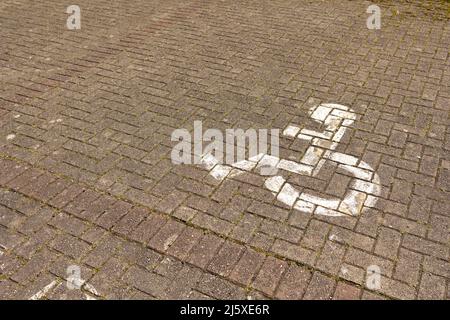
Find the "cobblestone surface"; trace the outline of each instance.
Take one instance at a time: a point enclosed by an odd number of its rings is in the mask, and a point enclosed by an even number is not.
[[[449,299],[450,152],[450,28],[447,5],[436,0],[430,5],[399,1],[382,1],[382,30],[366,29],[368,1],[212,1],[76,0],[81,9],[82,30],[66,30],[67,4],[54,0],[41,1],[3,0],[0,8],[0,299],[211,299]],[[351,156],[370,166],[379,177],[380,194],[367,194],[350,181],[343,158],[329,158],[317,175],[291,175],[287,177],[297,190],[340,197],[353,188],[372,202],[357,215],[326,216],[283,205],[265,188],[263,177],[250,172],[220,181],[214,179],[203,166],[171,164],[171,132],[178,128],[192,129],[194,120],[202,120],[205,128],[277,128],[283,131],[291,123],[303,128],[311,125],[308,110],[322,103],[336,103],[348,106],[357,114],[337,146],[336,152]],[[298,139],[280,138],[281,159],[301,159],[308,145]],[[81,290],[70,290],[66,285],[68,266],[79,265],[83,282]],[[366,284],[367,269],[375,264],[382,272],[380,289],[374,289]]]

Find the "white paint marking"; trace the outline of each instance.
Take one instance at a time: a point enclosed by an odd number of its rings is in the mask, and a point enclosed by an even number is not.
[[[283,177],[279,176],[275,176],[267,179],[266,178],[265,185],[270,191],[271,191],[276,194],[279,192],[285,182],[285,180]]]
[[[292,161],[283,159],[279,162],[277,166],[279,169],[283,169],[290,172],[295,173],[302,174],[311,175],[313,168],[313,167],[302,164]]]
[[[316,206],[313,204],[309,202],[301,200],[299,200],[295,203],[294,208],[294,209],[310,214],[312,214],[313,213]]]
[[[261,168],[260,174],[263,175],[263,168],[269,166],[274,167],[298,174],[316,176],[324,165],[327,159],[339,163],[339,168],[349,172],[355,178],[352,182],[351,187],[346,193],[344,199],[330,199],[312,195],[304,192],[300,193],[281,176],[272,176],[266,179],[265,185],[279,201],[298,210],[303,212],[335,217],[344,216],[354,216],[360,213],[364,206],[369,207],[374,206],[381,191],[380,179],[371,166],[353,156],[334,151],[345,133],[347,127],[351,125],[356,118],[356,114],[346,106],[334,104],[324,104],[310,110],[311,117],[325,127],[323,133],[290,125],[283,131],[284,135],[310,141],[311,145],[307,150],[299,163],[294,161],[281,159],[272,156],[260,154],[250,159],[234,163],[232,167],[241,169],[233,169],[229,166],[219,165],[217,159],[210,154],[203,156],[202,163],[210,172],[212,176],[219,180],[236,176],[256,168]]]
[[[226,178],[226,177],[230,172],[232,170],[231,167],[222,165],[216,165],[210,172],[211,175],[216,179],[221,181],[222,180]]]

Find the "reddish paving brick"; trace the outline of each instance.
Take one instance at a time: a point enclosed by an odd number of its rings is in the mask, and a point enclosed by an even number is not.
[[[418,296],[419,299],[430,299],[434,300],[441,299],[445,299],[446,291],[446,282],[444,278],[430,274],[426,272],[422,274],[422,278],[420,284]]]
[[[146,210],[142,208],[135,208],[129,212],[116,224],[114,225],[113,230],[119,233],[128,235],[129,234],[134,231],[139,224],[148,214],[147,210]]]
[[[168,250],[168,254],[172,255],[180,259],[185,260],[189,254],[190,250],[195,246],[202,237],[203,233],[199,230],[190,227],[186,227],[183,231],[172,244]]]
[[[170,284],[170,280],[154,273],[142,269],[137,267],[131,267],[127,272],[124,277],[124,281],[128,284],[154,297],[158,297],[163,298]]]
[[[155,249],[161,252],[167,251],[168,249],[179,236],[185,228],[185,225],[177,221],[171,220],[167,222],[149,242],[148,244],[150,248]]]
[[[398,249],[400,245],[401,241],[401,236],[400,232],[390,229],[382,227],[377,238],[377,242],[375,248],[375,253],[381,256],[389,258],[394,259],[398,256]]]
[[[49,204],[58,208],[61,208],[78,196],[78,195],[84,191],[84,190],[81,186],[77,185],[72,185],[67,188],[68,189],[61,190],[61,192],[49,201]]]
[[[167,223],[167,218],[161,215],[153,214],[141,223],[133,230],[130,237],[140,242],[147,243],[150,239],[154,237],[157,232]]]
[[[122,201],[118,201],[105,211],[101,216],[97,218],[96,223],[102,227],[108,229],[112,226],[123,216],[131,209],[132,205],[128,203]]]

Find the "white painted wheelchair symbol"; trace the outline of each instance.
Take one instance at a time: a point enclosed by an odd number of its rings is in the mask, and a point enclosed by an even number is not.
[[[265,187],[271,191],[277,200],[288,206],[303,212],[335,217],[346,216],[356,216],[362,211],[363,207],[373,207],[381,191],[380,180],[378,175],[370,165],[353,156],[334,151],[343,137],[348,126],[352,124],[356,118],[355,113],[348,107],[337,104],[324,104],[311,108],[309,113],[312,119],[325,126],[323,133],[290,125],[282,132],[284,136],[306,140],[311,144],[307,149],[300,163],[266,154],[260,154],[247,160],[236,162],[230,166],[221,164],[211,153],[203,154],[201,163],[216,180],[223,180],[228,177],[233,177],[250,171],[259,169],[261,175],[263,170],[269,167],[285,170],[292,173],[310,176],[316,176],[326,161],[334,161],[337,166],[351,174],[353,178],[343,199],[324,197],[305,192],[299,192],[280,175],[269,176],[265,181]]]

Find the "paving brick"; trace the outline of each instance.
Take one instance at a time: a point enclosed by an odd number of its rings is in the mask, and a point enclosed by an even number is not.
[[[356,300],[360,298],[361,294],[361,288],[354,286],[344,282],[339,282],[337,285],[333,298],[335,300]]]
[[[420,238],[419,237],[407,234],[404,238],[402,244],[403,247],[419,252],[423,254],[430,255],[437,258],[448,259],[448,251],[446,247],[440,244],[432,242],[428,240]]]
[[[357,26],[366,7],[361,3],[346,1],[337,6],[324,2],[296,2],[294,7],[288,1],[276,0],[266,3],[239,3],[232,5],[216,0],[200,5],[194,0],[156,2],[137,0],[134,6],[125,6],[124,0],[117,0],[116,10],[89,10],[91,26],[65,35],[56,17],[60,11],[52,2],[35,2],[29,11],[24,0],[19,1],[2,7],[2,41],[9,54],[3,55],[0,124],[0,297],[26,299],[57,279],[55,286],[42,299],[84,299],[84,292],[68,290],[63,282],[69,264],[80,265],[84,278],[98,290],[98,299],[270,299],[274,298],[293,299],[448,299],[449,242],[450,138],[448,131],[449,91],[447,19],[447,6],[443,1],[409,1],[383,2],[382,11],[400,12],[402,18],[382,26],[383,41],[396,43],[402,31],[408,29],[408,37],[381,51],[373,42],[373,31],[361,38]],[[274,195],[257,168],[218,180],[201,164],[176,164],[171,161],[173,130],[185,128],[192,134],[196,120],[202,120],[203,129],[281,129],[279,158],[286,161],[277,172],[305,199],[312,199],[336,210],[351,188],[367,194],[367,200],[355,216],[325,216],[333,211],[294,208],[281,201],[285,193]],[[366,288],[367,267],[377,264],[382,270],[382,286],[378,291]],[[312,172],[287,171],[287,163],[313,164]],[[352,109],[346,111],[319,104],[335,102]],[[333,149],[319,169],[317,164],[326,149]],[[103,0],[91,0],[91,7],[105,7]],[[424,31],[434,30],[430,41],[423,41]],[[369,190],[371,182],[379,183],[382,188]],[[16,22],[33,20],[33,27]],[[298,14],[316,19],[298,19]]]
[[[317,256],[317,252],[303,247],[299,245],[289,243],[282,240],[276,240],[271,249],[274,253],[279,254],[295,261],[312,266],[313,266]]]
[[[208,263],[215,255],[220,246],[222,245],[223,241],[222,239],[212,235],[205,234],[199,241],[191,250],[187,261],[203,269]]]
[[[20,190],[23,189],[31,184],[35,183],[36,181],[43,173],[42,171],[34,168],[30,168],[22,173],[22,174],[6,184],[9,188],[16,190]]]
[[[155,208],[155,209],[160,211],[164,213],[171,214],[178,206],[182,204],[188,195],[185,193],[177,191],[174,191],[160,202],[158,204]]]
[[[381,256],[392,259],[396,258],[398,254],[398,249],[400,245],[401,241],[401,234],[397,231],[388,228],[382,227],[377,238],[377,242],[375,248],[375,253]]]
[[[166,292],[170,284],[170,280],[156,274],[137,267],[131,267],[123,277],[125,282],[142,291],[154,297],[159,298],[164,298]]]
[[[227,281],[217,277],[209,274],[205,274],[199,282],[197,286],[198,290],[209,296],[213,297],[217,299],[230,299],[241,300],[246,298],[245,291],[241,288]]]
[[[448,261],[443,260],[428,256],[424,256],[423,266],[423,270],[443,277],[448,278],[450,274],[450,266]]]
[[[137,244],[133,242],[122,242],[118,249],[119,249],[118,256],[126,263],[130,265],[136,264],[150,270],[154,268],[161,259],[161,255],[153,250],[149,249],[141,244]]]
[[[117,248],[120,244],[115,237],[111,236],[107,236],[101,240],[89,253],[83,260],[84,263],[95,268],[99,268],[101,266],[116,252]]]
[[[15,248],[15,255],[28,259],[32,258],[35,253],[44,248],[47,243],[55,237],[56,233],[53,229],[44,227],[38,231],[32,234],[28,238],[28,240],[23,242]]]
[[[216,255],[212,260],[206,269],[221,276],[227,276],[229,275],[240,258],[240,257],[244,250],[244,247],[227,241],[223,245]]]
[[[71,235],[67,234],[63,234],[58,236],[52,241],[51,246],[56,250],[66,255],[75,259],[78,259],[86,253],[90,247],[89,244]]]
[[[337,227],[333,227],[328,237],[328,239],[338,243],[345,244],[364,250],[368,251],[372,251],[373,246],[376,241],[370,237],[352,231],[344,228]],[[366,223],[374,222],[376,228],[376,221],[377,217],[375,216],[374,218],[370,217]],[[368,212],[367,216],[374,214],[372,212]],[[359,227],[362,228],[362,224],[360,219]]]
[[[283,274],[286,270],[288,266],[286,262],[269,256],[267,257],[260,270],[257,276],[253,282],[252,287],[265,293],[269,295],[273,294]]]
[[[157,214],[153,214],[145,220],[140,223],[132,232],[130,236],[131,238],[140,242],[146,243],[152,238],[156,235],[156,234],[168,221],[167,217]]]
[[[321,270],[330,274],[337,275],[340,271],[343,260],[345,253],[345,246],[329,241],[327,241],[318,258],[316,264],[317,269]]]
[[[374,292],[364,291],[361,298],[363,300],[387,300],[386,298],[378,294],[372,293]]]
[[[429,226],[427,238],[431,240],[439,242],[444,244],[448,244],[450,240],[450,232],[449,234],[450,226],[450,217],[447,217],[433,214],[432,216],[431,214],[430,224],[430,228]]]
[[[202,270],[185,265],[179,272],[175,274],[175,278],[173,281],[171,286],[166,294],[168,298],[183,298],[187,299],[191,297],[192,292],[194,291],[198,284],[202,276]]]
[[[418,295],[418,299],[434,299],[432,300],[441,299],[445,299],[446,291],[446,281],[444,278],[430,274],[426,272],[422,274]]]
[[[411,285],[411,286],[415,286],[418,282],[421,268],[422,259],[421,255],[405,249],[401,248],[399,254],[394,274],[394,278],[401,281],[405,282]]]
[[[213,216],[206,214],[200,212],[196,214],[194,218],[192,219],[192,223],[198,226],[224,235],[228,235],[231,231],[233,227],[233,225],[227,221],[220,219],[217,218]]]
[[[67,189],[61,190],[61,192],[49,201],[49,204],[58,208],[61,208],[78,196],[78,195],[84,191],[84,189],[80,186],[75,184],[70,186]]]
[[[331,227],[331,226],[326,223],[321,222],[316,220],[312,220],[309,225],[306,232],[301,240],[301,244],[309,248],[318,250],[317,249],[321,248],[326,240],[327,235]]]
[[[239,260],[235,265],[233,270],[230,275],[230,279],[240,283],[246,286],[249,285],[258,272],[262,264],[265,259],[265,256],[258,252],[254,250],[247,248]]]
[[[330,300],[333,296],[335,285],[335,281],[328,277],[318,272],[314,272],[312,276],[311,280],[305,294],[303,298],[307,300]]]
[[[154,237],[152,237],[148,244],[150,248],[155,249],[161,252],[167,251],[168,249],[179,236],[185,228],[185,225],[177,221],[169,220],[156,234]]]
[[[30,282],[34,280],[37,276],[45,270],[51,262],[51,261],[57,257],[49,251],[44,249],[32,257],[30,261],[29,261],[21,268],[17,272],[13,274],[11,278],[12,280],[21,284],[25,284]]]
[[[414,288],[407,285],[398,281],[389,278],[381,277],[380,286],[379,292],[392,298],[406,300],[410,300],[415,298],[415,292]]]
[[[391,261],[357,249],[349,248],[347,251],[344,261],[359,267],[365,270],[370,266],[375,265],[379,267],[381,271],[381,274],[385,275],[389,277],[391,276],[393,268],[393,264]]]
[[[75,217],[69,215],[62,212],[59,212],[53,216],[53,218],[49,222],[49,224],[54,226],[57,228],[62,230],[75,236],[80,236],[87,228],[87,223]]]
[[[265,217],[271,218],[276,220],[283,221],[288,217],[289,213],[287,210],[285,210],[257,202],[256,201],[252,203],[252,204],[248,209],[249,212],[258,215]]]
[[[122,201],[118,201],[105,211],[101,216],[97,218],[96,223],[101,226],[108,229],[112,226],[123,216],[131,209],[132,205],[128,203]]]
[[[134,231],[141,221],[146,218],[148,215],[148,211],[142,208],[135,208],[130,211],[129,211],[127,215],[123,216],[121,220],[117,223],[114,225],[113,230],[122,234],[126,234],[127,235]]]
[[[172,255],[180,259],[186,259],[190,251],[197,243],[201,238],[203,234],[200,230],[188,227],[183,230],[183,231],[172,244],[169,248],[167,252]]]
[[[410,199],[410,196],[412,192],[412,184],[402,180],[394,180],[392,191],[390,197],[391,200],[397,201],[403,203],[409,203]]]

